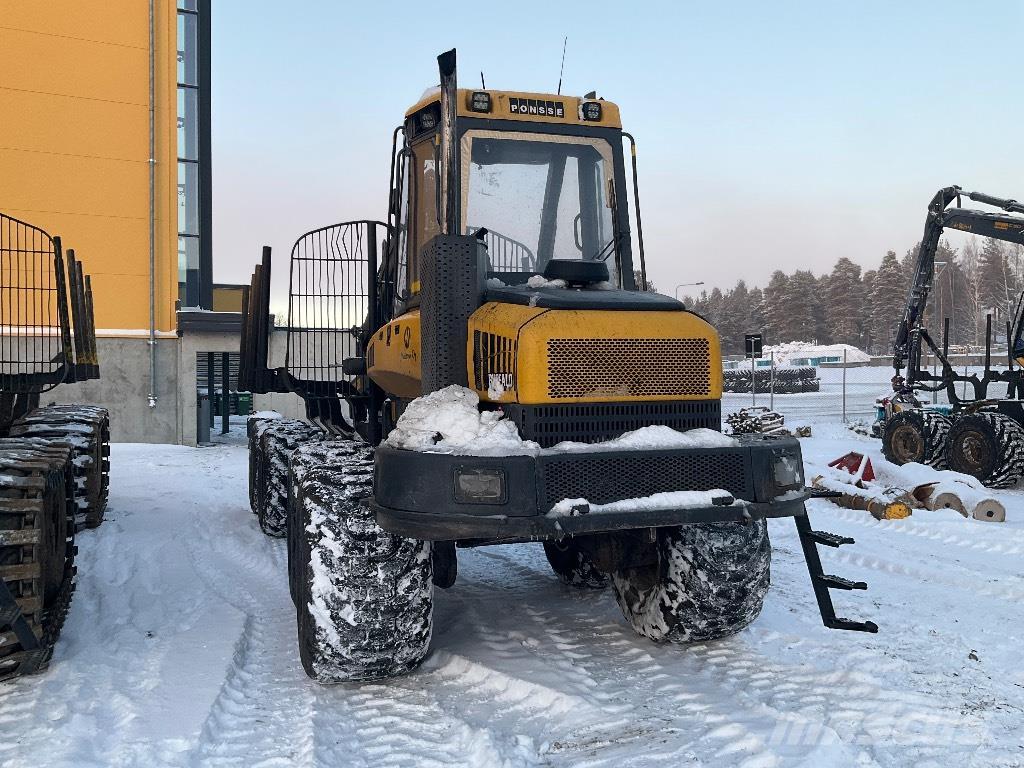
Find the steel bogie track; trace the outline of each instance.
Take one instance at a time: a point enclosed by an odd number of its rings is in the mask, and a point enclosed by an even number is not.
[[[61,442],[32,438],[2,438],[0,442],[0,681],[40,671],[46,667],[67,613],[74,588],[74,560],[73,483],[71,449]]]

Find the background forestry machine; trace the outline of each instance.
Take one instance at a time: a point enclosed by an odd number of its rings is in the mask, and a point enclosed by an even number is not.
[[[972,475],[990,487],[1014,486],[1024,473],[1024,378],[1024,293],[1018,300],[1014,316],[1006,322],[1007,355],[1006,368],[992,368],[992,316],[986,318],[986,349],[984,370],[980,373],[957,372],[948,360],[949,319],[945,317],[941,345],[935,342],[923,322],[934,278],[935,256],[943,230],[947,228],[1024,245],[1024,217],[1024,206],[1015,200],[1003,199],[953,186],[939,190],[931,202],[905,311],[896,332],[893,361],[896,374],[905,378],[883,427],[883,452],[888,460],[898,464],[916,462]],[[921,405],[916,392],[945,392],[951,407],[950,416]],[[929,349],[941,368],[934,373],[922,363],[922,342]],[[962,197],[1006,211],[979,211],[960,207]],[[1006,384],[1005,396],[990,395],[989,388],[994,383]]]
[[[411,108],[394,136],[388,223],[351,222],[307,233],[291,249],[288,349],[284,368],[268,368],[270,253],[266,247],[246,296],[240,386],[258,391],[291,391],[303,396],[312,423],[253,418],[251,500],[265,531],[288,536],[289,576],[296,607],[301,660],[310,677],[326,682],[384,677],[411,670],[425,658],[431,633],[433,586],[450,587],[456,579],[456,548],[542,540],[553,571],[569,585],[599,588],[610,584],[627,619],[640,634],[658,641],[700,641],[735,633],[757,617],[770,582],[766,517],[795,517],[823,621],[829,627],[874,632],[875,624],[836,618],[828,589],[863,589],[866,585],[823,574],[816,545],[838,546],[853,541],[809,528],[800,446],[793,437],[720,436],[721,363],[717,331],[670,297],[637,290],[633,271],[623,141],[617,106],[600,98],[459,89],[455,87],[455,51],[440,55],[441,86]],[[405,416],[431,410],[433,400],[413,400],[452,393],[471,405],[470,420],[503,417],[514,435],[540,446],[483,455],[408,449],[386,438],[403,433]],[[600,443],[655,424],[676,437],[673,445],[552,451],[559,442]],[[697,493],[702,503],[612,512],[589,507],[667,492],[721,490],[720,494]],[[551,512],[561,501],[586,498],[563,517]],[[675,432],[705,428],[686,448]]]
[[[64,258],[60,238],[0,213],[0,578],[0,681],[46,668],[67,612],[74,587],[74,533],[84,527],[97,527],[103,519],[108,487],[109,418],[105,409],[89,406],[55,405],[40,407],[40,395],[60,385],[99,377],[93,317],[91,282],[70,249]]]

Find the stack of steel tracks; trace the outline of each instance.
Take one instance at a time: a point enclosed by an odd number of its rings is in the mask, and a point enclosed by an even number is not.
[[[0,681],[40,671],[47,666],[68,611],[74,589],[75,532],[85,527],[96,527],[102,522],[109,488],[109,415],[105,408],[79,405],[40,405],[40,396],[60,385],[99,377],[90,279],[70,249],[65,256],[59,239],[29,224],[0,213]]]

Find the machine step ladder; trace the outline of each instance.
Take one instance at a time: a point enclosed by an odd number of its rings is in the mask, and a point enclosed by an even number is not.
[[[879,627],[872,621],[856,621],[836,616],[829,589],[856,590],[867,590],[867,583],[859,581],[853,581],[837,576],[824,573],[817,546],[822,545],[837,548],[843,545],[854,543],[854,539],[822,531],[813,530],[806,512],[794,517],[804,556],[823,623],[827,628],[844,630],[877,633]]]

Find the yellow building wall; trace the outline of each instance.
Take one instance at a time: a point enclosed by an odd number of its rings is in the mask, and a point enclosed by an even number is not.
[[[75,0],[0,0],[0,211],[61,236],[65,250],[72,247],[92,278],[97,329],[110,335],[135,335],[149,328],[149,3],[145,0],[106,0],[95,4]],[[159,331],[174,332],[176,325],[174,306],[178,293],[177,272],[176,63],[177,33],[175,0],[155,0],[156,248],[156,323]]]
[[[214,286],[212,290],[213,306],[213,311],[218,312],[241,312],[242,308],[242,293],[241,286],[234,288],[222,287]]]

